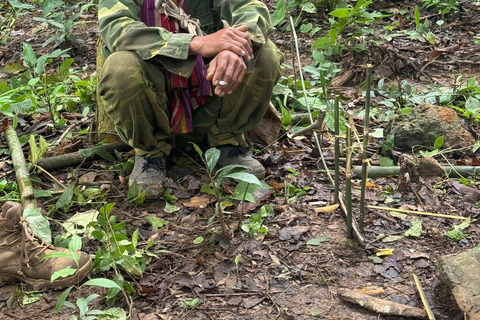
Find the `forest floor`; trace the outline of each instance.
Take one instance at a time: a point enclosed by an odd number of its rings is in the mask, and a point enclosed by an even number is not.
[[[157,239],[149,251],[158,257],[151,258],[141,278],[125,274],[125,278],[134,288],[131,319],[220,319],[404,319],[400,317],[380,315],[339,299],[338,288],[358,289],[375,287],[381,291],[376,297],[423,309],[412,275],[417,274],[437,319],[453,319],[460,313],[449,292],[436,276],[436,262],[439,256],[461,252],[480,244],[480,228],[474,222],[464,231],[469,235],[458,242],[445,235],[459,221],[437,217],[421,217],[421,233],[415,236],[404,235],[418,219],[413,215],[392,215],[386,211],[368,209],[365,216],[364,247],[346,240],[346,225],[340,209],[318,214],[315,209],[333,204],[333,188],[320,161],[312,135],[296,140],[283,136],[269,148],[254,145],[268,172],[265,180],[273,189],[261,195],[255,205],[241,206],[236,203],[228,208],[227,222],[233,235],[231,239],[217,239],[214,231],[220,227],[217,222],[207,222],[214,212],[209,198],[199,190],[209,181],[202,168],[176,150],[168,163],[168,186],[176,200],[176,211],[165,210],[165,200],[151,201],[135,206],[128,205],[125,179],[115,165],[105,160],[85,162],[79,167],[49,172],[58,180],[66,184],[76,179],[107,192],[104,201],[116,204],[111,213],[126,224],[125,232],[130,239],[135,229],[139,230],[138,248],[144,248],[149,239]],[[358,113],[364,106],[362,83],[365,77],[365,64],[373,64],[375,82],[384,77],[390,83],[406,80],[419,91],[433,86],[451,88],[457,75],[465,75],[464,79],[480,75],[480,45],[474,43],[480,21],[480,5],[472,1],[463,1],[458,12],[445,15],[442,27],[435,23],[441,16],[425,11],[421,11],[429,20],[437,41],[434,45],[405,36],[387,39],[385,26],[398,24],[400,30],[415,30],[413,13],[416,3],[411,0],[374,2],[373,8],[392,14],[373,26],[378,44],[370,47],[369,54],[350,52],[338,60],[342,74],[353,71],[346,81],[333,88],[344,96],[344,109]],[[372,178],[366,199],[368,204],[476,218],[480,217],[480,207],[455,189],[458,179],[442,179],[428,182],[430,189],[442,191],[426,195],[397,191],[398,177]],[[48,291],[36,294],[20,283],[0,287],[0,319],[68,319],[74,311],[64,307],[59,314],[54,314],[54,306],[61,291]],[[34,13],[17,18],[7,43],[0,47],[0,67],[22,59],[22,43],[29,43],[38,55],[48,52],[52,47],[41,47],[52,29],[33,34],[38,23],[32,19]],[[78,42],[68,44],[75,68],[85,68],[84,75],[94,74],[98,25],[94,15],[86,15],[77,29]],[[42,135],[49,141],[56,140],[67,126],[83,119],[81,114],[64,112],[69,123],[61,128],[49,126],[49,117],[20,116],[17,132],[19,136],[31,131]],[[274,211],[263,220],[269,232],[252,237],[237,229],[240,213],[258,212],[266,204],[273,204]],[[96,144],[94,137],[75,134],[92,125],[93,117],[74,130],[62,149],[80,142],[84,148]],[[290,34],[281,26],[272,38],[286,57],[285,63],[291,64]],[[15,176],[8,152],[1,152],[0,180],[15,181]],[[305,66],[312,62],[310,46],[316,38],[300,33],[301,59]],[[333,171],[333,135],[323,133],[322,146],[329,168]],[[70,293],[69,301],[95,293],[106,294],[103,288],[83,287]],[[63,221],[75,213],[95,208],[95,204],[81,206],[74,204],[65,215],[54,217]],[[317,14],[304,18],[315,21],[328,30],[328,16],[322,9]],[[353,180],[353,213],[358,214],[360,180]],[[455,164],[459,157],[477,164],[477,155],[466,152],[460,156],[447,154],[448,160]],[[38,189],[49,189],[55,184],[49,176],[39,175]],[[378,165],[376,151],[383,139],[371,140],[369,158]],[[95,256],[99,243],[94,240],[86,240],[83,250]],[[465,125],[478,140],[480,132],[474,120],[464,118]],[[457,45],[456,49],[429,60],[429,56],[435,49]],[[163,218],[166,226],[154,230],[147,217]],[[39,198],[38,203],[46,213],[55,201],[50,198]],[[130,150],[116,159],[116,164],[125,163],[134,155]],[[104,301],[96,298],[90,308],[106,310]],[[375,253],[387,248],[394,249],[393,254],[379,257]],[[384,127],[386,121],[373,121],[371,130]],[[54,235],[62,232],[61,225],[52,222]],[[122,296],[115,305],[129,311]],[[37,296],[36,302],[25,304],[23,297]],[[7,81],[12,74],[0,72],[0,81]],[[372,105],[385,112],[378,104],[382,97],[372,99]],[[6,301],[20,289],[21,294],[15,296],[9,308]],[[235,188],[233,183],[222,185],[228,193]],[[113,271],[106,271],[103,277],[113,278]],[[361,117],[355,117],[361,133]],[[0,149],[8,148],[3,139]],[[357,156],[354,165],[362,164]],[[92,278],[102,276],[93,272]]]

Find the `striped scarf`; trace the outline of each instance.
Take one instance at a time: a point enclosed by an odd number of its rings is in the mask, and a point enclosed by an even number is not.
[[[196,58],[196,64],[189,78],[166,72],[166,88],[169,98],[170,103],[171,121],[170,125],[174,133],[187,133],[193,131],[192,111],[208,101],[212,95],[210,82],[206,80],[206,68],[202,56],[198,55]],[[161,27],[173,33],[186,32],[179,27],[178,21],[159,12],[155,7],[155,0],[144,0],[141,10],[141,19],[148,27]],[[186,12],[186,0],[174,0],[175,3]]]

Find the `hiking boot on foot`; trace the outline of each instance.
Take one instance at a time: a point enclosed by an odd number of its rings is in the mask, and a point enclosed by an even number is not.
[[[159,199],[162,195],[164,190],[162,183],[166,176],[165,165],[165,161],[164,157],[149,158],[147,157],[136,155],[135,158],[135,164],[129,179],[129,186],[133,185],[133,181],[136,181],[140,193],[147,190],[145,198],[151,200]]]
[[[265,176],[265,169],[262,164],[247,153],[243,148],[230,145],[216,147],[222,152],[217,163],[218,167],[223,167],[229,165],[242,165],[248,167],[247,172],[248,172],[254,175],[259,179],[263,179]]]
[[[73,259],[62,257],[51,258],[42,260],[45,255],[56,252],[69,254],[69,250],[62,248],[57,248],[52,245],[47,244],[41,239],[33,234],[28,222],[22,217],[23,209],[19,204],[12,202],[6,202],[0,215],[0,286],[11,281],[19,280],[28,284],[35,290],[58,289],[77,284],[84,279],[90,270],[92,265],[92,261],[89,255],[82,252],[80,256],[78,268]],[[55,272],[66,268],[78,269],[73,275],[63,278],[59,278],[51,282],[51,277]]]

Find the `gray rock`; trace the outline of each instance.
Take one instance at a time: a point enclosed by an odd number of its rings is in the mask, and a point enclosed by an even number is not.
[[[438,276],[442,282],[450,288],[455,299],[460,309],[466,311],[470,319],[480,319],[480,248],[476,248],[457,254],[443,256],[438,259]]]
[[[461,120],[453,109],[449,107],[431,105],[424,103],[414,108],[410,114],[395,116],[390,122],[385,131],[385,135],[394,135],[394,143],[395,147],[403,151],[411,151],[413,147],[433,147],[435,140],[440,136],[444,136],[443,148],[454,148],[471,147],[475,142],[473,135],[462,127]]]

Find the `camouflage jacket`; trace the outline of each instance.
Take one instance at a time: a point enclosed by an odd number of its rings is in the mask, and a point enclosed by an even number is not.
[[[143,0],[100,0],[98,12],[100,31],[103,42],[102,52],[106,59],[112,52],[121,51],[135,51],[143,60],[156,59],[170,72],[187,77],[190,75],[195,63],[195,56],[189,56],[189,45],[193,35],[186,33],[172,33],[163,28],[157,27],[147,27],[140,19],[140,11]],[[254,47],[259,47],[264,44],[266,39],[272,31],[269,13],[265,5],[259,0],[187,0],[187,13],[200,21],[203,31],[207,34],[214,33],[223,27],[223,19],[232,27],[247,25]]]

